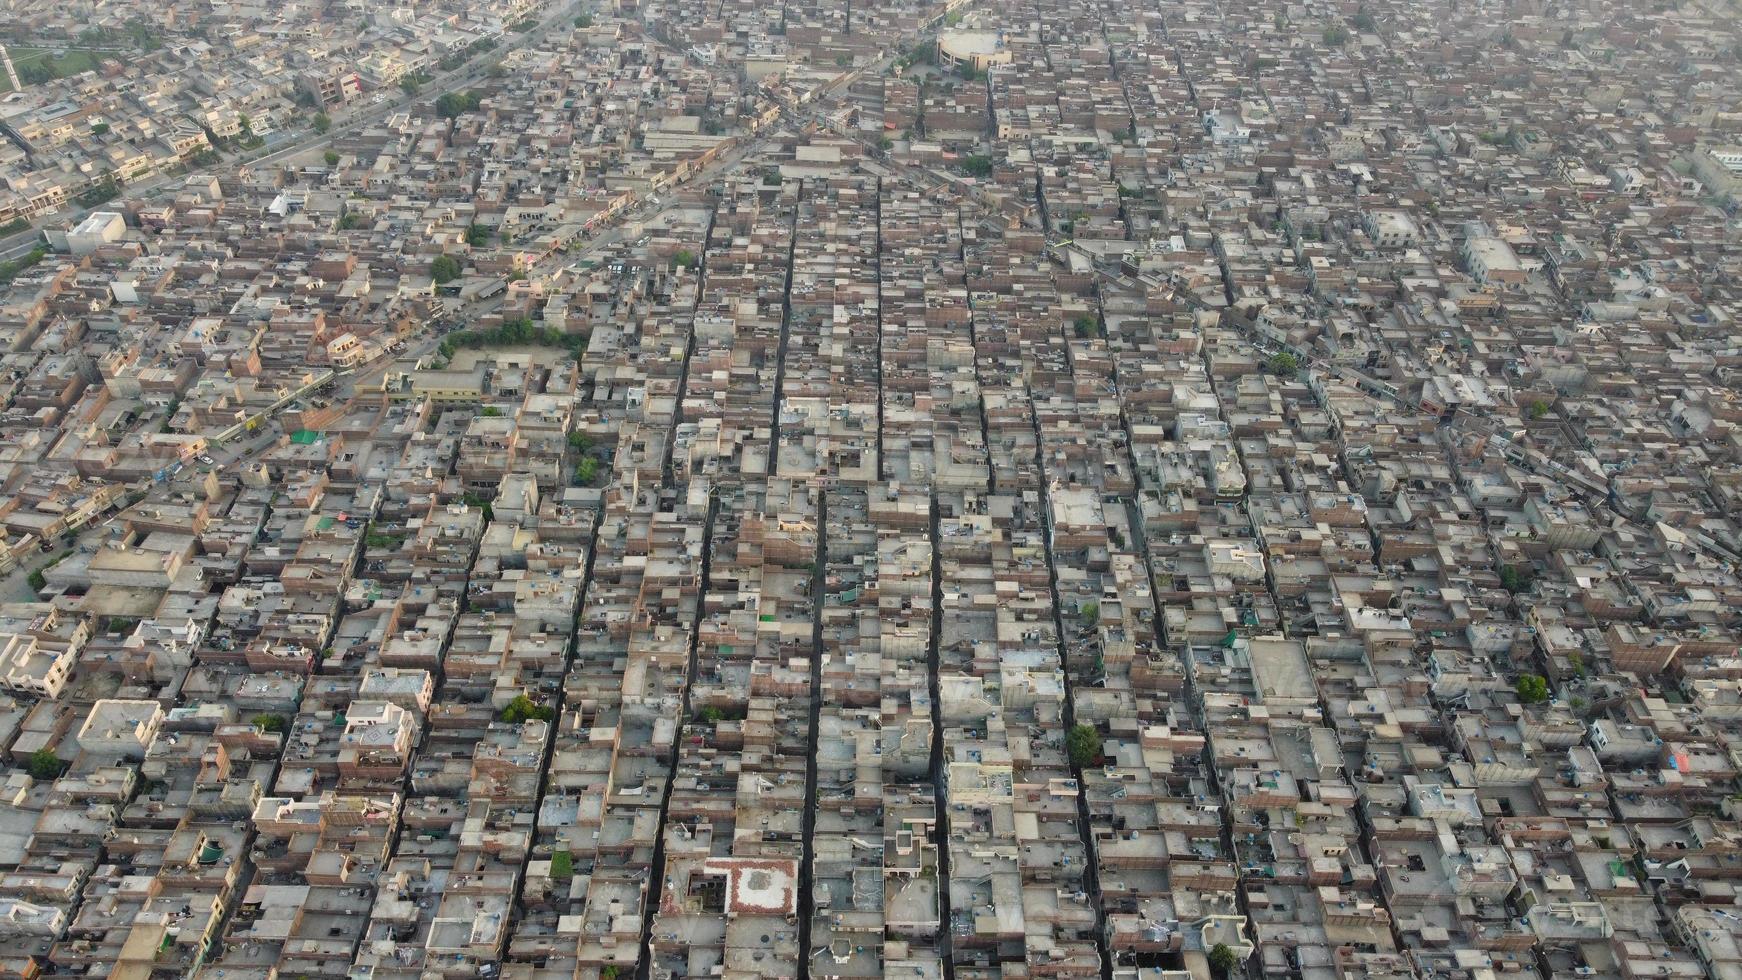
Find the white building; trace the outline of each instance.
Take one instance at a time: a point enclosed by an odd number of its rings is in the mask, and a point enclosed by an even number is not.
[[[143,761],[147,749],[155,737],[165,717],[160,704],[152,700],[101,699],[95,703],[76,737],[81,751],[100,757],[119,757]]]
[[[99,211],[90,214],[66,234],[69,251],[76,256],[88,255],[107,243],[117,241],[124,235],[126,228],[123,216],[119,212]]]
[[[41,645],[35,637],[15,634],[0,634],[0,686],[11,691],[49,698],[59,697],[66,684],[76,657],[72,647],[53,648]]]

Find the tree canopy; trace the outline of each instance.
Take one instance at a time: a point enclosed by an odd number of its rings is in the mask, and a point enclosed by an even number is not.
[[[1080,768],[1094,764],[1101,757],[1101,747],[1099,735],[1093,726],[1079,723],[1073,726],[1069,731],[1066,738],[1067,748],[1072,764]]]
[[[1520,677],[1516,683],[1515,688],[1517,694],[1521,701],[1528,704],[1534,704],[1546,701],[1549,695],[1546,679],[1540,675],[1534,674],[1525,674]]]
[[[525,694],[515,696],[503,710],[501,716],[502,721],[514,724],[529,720],[550,721],[556,716],[552,707],[536,704]]]
[[[438,257],[432,262],[430,272],[433,280],[438,285],[447,283],[459,277],[461,270],[459,262],[451,256],[443,255]]]

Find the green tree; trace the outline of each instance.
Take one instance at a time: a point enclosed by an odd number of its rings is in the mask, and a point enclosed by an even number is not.
[[[419,92],[421,88],[421,82],[414,76],[408,75],[400,79],[399,84],[402,90],[408,95],[415,97]]]
[[[1500,568],[1499,577],[1503,588],[1509,593],[1516,594],[1528,591],[1531,586],[1532,579],[1528,572],[1521,571],[1514,566],[1508,565]]]
[[[1294,377],[1298,371],[1298,360],[1294,355],[1286,352],[1282,352],[1270,357],[1266,363],[1266,369],[1271,373],[1283,377]]]
[[[323,112],[316,112],[314,121],[315,132],[319,133],[324,136],[328,130],[333,128],[333,117]]]
[[[515,696],[503,710],[500,717],[505,722],[516,724],[530,720],[549,721],[554,718],[554,710],[550,707],[536,704],[524,694]]]
[[[282,715],[267,713],[253,715],[251,722],[258,728],[265,732],[272,733],[281,733],[286,729],[287,719]]]
[[[587,14],[581,14],[574,18],[574,26],[578,29],[586,29],[591,27],[593,23],[593,18]]]
[[[1086,313],[1073,318],[1073,327],[1075,335],[1079,338],[1087,338],[1095,336],[1099,333],[1099,325],[1096,318]]]
[[[1373,14],[1364,7],[1361,7],[1352,20],[1353,27],[1364,32],[1373,32],[1377,26],[1377,22]]]
[[[711,725],[716,725],[723,719],[724,714],[720,708],[712,705],[707,705],[699,713],[700,720]]]
[[[341,156],[337,151],[329,149],[323,155],[323,159],[327,167],[336,167],[341,160]]]
[[[1532,419],[1539,419],[1547,415],[1550,410],[1550,404],[1546,401],[1541,399],[1537,399],[1530,402],[1527,408],[1528,415]]]
[[[110,130],[109,124],[100,122],[95,124],[91,128],[91,133],[96,136],[106,135]]]
[[[1079,608],[1079,615],[1084,625],[1092,628],[1100,622],[1100,611],[1098,602],[1091,601],[1082,604]]]
[[[482,95],[474,90],[462,93],[456,92],[445,93],[436,100],[436,110],[439,117],[446,119],[452,119],[464,113],[475,111],[482,105]]]
[[[598,477],[599,462],[596,457],[588,456],[581,459],[575,470],[575,479],[577,484],[583,486],[592,486]]]
[[[1081,768],[1093,765],[1101,756],[1101,747],[1099,735],[1093,726],[1079,723],[1073,726],[1066,735],[1066,745],[1071,763],[1076,767]]]
[[[23,257],[0,263],[0,284],[10,283],[22,272],[38,263],[47,255],[47,249],[38,245]]]
[[[459,277],[461,270],[459,262],[451,256],[440,255],[431,264],[430,273],[434,282],[439,285],[449,282]]]
[[[481,417],[500,417],[504,414],[501,408],[494,406],[485,406],[480,412]]]
[[[1238,963],[1238,958],[1231,948],[1222,943],[1216,943],[1209,953],[1208,960],[1213,971],[1218,975],[1224,978],[1229,977]]]
[[[1540,675],[1534,674],[1524,674],[1516,681],[1515,690],[1520,700],[1528,704],[1534,704],[1546,701],[1548,697],[1548,689],[1546,679]]]
[[[491,232],[489,228],[480,224],[474,223],[468,226],[465,237],[468,244],[475,248],[487,245],[491,237]]]
[[[1323,30],[1322,39],[1327,46],[1341,46],[1349,40],[1350,35],[1348,30],[1340,25],[1332,25]]]
[[[52,750],[45,747],[34,752],[27,759],[27,770],[32,777],[38,780],[48,780],[56,778],[63,772],[68,764],[55,755]]]
[[[680,249],[674,254],[673,261],[673,265],[678,268],[691,269],[696,265],[697,259],[695,253],[687,249]]]
[[[568,443],[572,451],[584,454],[592,447],[592,440],[584,432],[574,431],[568,434]]]
[[[961,166],[963,170],[971,176],[982,178],[988,177],[992,174],[994,167],[993,161],[990,157],[982,155],[969,155],[962,160]]]

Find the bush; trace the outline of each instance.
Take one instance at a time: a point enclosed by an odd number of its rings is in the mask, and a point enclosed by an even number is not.
[[[1098,734],[1093,726],[1078,723],[1067,732],[1066,743],[1071,763],[1078,768],[1088,767],[1096,763],[1101,757],[1101,746]]]
[[[258,728],[265,732],[272,733],[283,733],[287,726],[287,719],[282,715],[266,713],[261,713],[252,717],[251,722]]]
[[[69,764],[59,758],[49,748],[42,748],[34,752],[28,757],[27,770],[32,777],[38,780],[49,780],[57,778]]]
[[[44,572],[40,569],[31,571],[27,577],[28,584],[33,591],[40,592],[46,587],[46,580]]]
[[[1546,679],[1540,675],[1532,674],[1525,674],[1518,679],[1515,686],[1516,692],[1521,701],[1527,704],[1534,704],[1546,701],[1548,697],[1548,689]]]
[[[398,535],[375,532],[369,532],[364,539],[365,546],[368,550],[377,551],[392,550],[397,549],[402,545],[404,538]]]
[[[463,348],[482,348],[526,345],[567,348],[578,354],[586,348],[587,334],[570,334],[550,328],[536,328],[531,320],[519,317],[491,330],[455,331],[444,338],[438,350],[442,357],[451,359],[457,350]]]
[[[94,208],[111,200],[119,195],[120,189],[113,176],[109,176],[77,195],[76,200],[79,205],[86,208]]]

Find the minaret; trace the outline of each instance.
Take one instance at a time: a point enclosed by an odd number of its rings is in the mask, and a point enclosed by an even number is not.
[[[6,74],[11,86],[12,91],[17,92],[22,91],[22,86],[14,65],[9,53],[4,45],[0,43],[0,63],[3,63]]]

